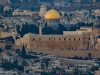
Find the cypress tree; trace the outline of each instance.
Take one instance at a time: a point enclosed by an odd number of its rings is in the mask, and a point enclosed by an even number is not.
[[[22,48],[22,52],[20,53],[22,53],[22,57],[24,57],[26,55],[25,46],[23,44]]]

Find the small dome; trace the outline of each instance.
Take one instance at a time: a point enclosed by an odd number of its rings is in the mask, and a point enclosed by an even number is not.
[[[47,20],[52,19],[60,19],[60,14],[54,9],[49,10],[45,15],[45,19]]]

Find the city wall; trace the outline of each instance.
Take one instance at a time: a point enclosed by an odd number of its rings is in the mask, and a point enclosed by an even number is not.
[[[80,36],[81,35],[72,35],[74,36],[70,35],[72,36],[68,35],[40,35],[26,34],[24,37],[19,39],[21,41],[18,43],[17,44],[18,40],[16,41],[16,45],[18,44],[23,45],[23,43],[25,47],[31,49],[33,51],[41,53],[40,52],[47,54],[50,54],[58,56],[70,57],[74,57],[76,56],[86,58],[84,57],[88,57],[88,54],[91,53],[91,57],[94,58],[99,58],[100,56],[100,47],[99,49],[100,44],[95,42],[97,42],[97,40],[96,36],[94,36],[91,34],[85,34],[85,37],[84,34]]]
[[[56,56],[69,57],[75,57],[76,56],[85,58],[88,57],[88,54],[91,53],[91,57],[94,58],[100,58],[100,50],[81,50],[83,51],[79,50],[80,51],[76,50],[78,51],[74,50],[76,51],[70,50],[61,50],[63,51],[57,50],[52,50],[40,49],[41,50],[37,49],[32,49],[32,51],[39,52],[39,53],[42,52],[40,53],[51,54]]]

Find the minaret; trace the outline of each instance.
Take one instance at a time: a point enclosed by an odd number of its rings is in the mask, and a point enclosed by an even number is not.
[[[39,27],[39,35],[42,35],[42,24],[40,24]]]
[[[2,37],[2,28],[0,28],[0,37]]]

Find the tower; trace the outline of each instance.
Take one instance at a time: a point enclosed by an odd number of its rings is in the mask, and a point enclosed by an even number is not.
[[[97,19],[92,22],[94,22],[93,27],[93,33],[99,35],[100,35],[100,20],[98,19]]]
[[[39,27],[39,35],[42,35],[42,24],[40,24]]]
[[[2,28],[0,28],[0,37],[2,37]]]
[[[46,6],[43,4],[42,6],[41,4],[39,16],[44,17],[45,13],[46,15],[47,10]]]

